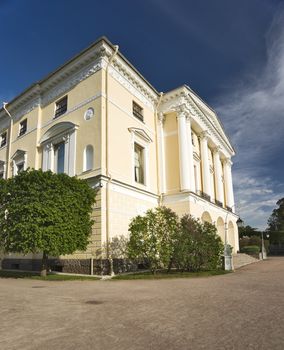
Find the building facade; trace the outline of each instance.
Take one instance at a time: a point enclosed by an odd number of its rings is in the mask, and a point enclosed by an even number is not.
[[[97,200],[93,213],[95,222],[88,250],[60,258],[65,261],[89,259],[100,255],[102,244],[116,236],[128,234],[128,226],[131,218],[159,205],[170,207],[180,215],[188,213],[204,221],[214,223],[223,241],[226,233],[228,243],[233,247],[234,252],[238,251],[238,238],[232,181],[231,162],[234,151],[215,112],[186,85],[165,93],[157,92],[114,46],[106,38],[102,38],[52,73],[23,92],[0,110],[0,176],[8,179],[27,167],[62,172],[88,180],[90,185],[99,189]],[[5,257],[5,266],[12,267],[17,259],[22,264],[38,259],[37,255],[22,257],[11,255]]]

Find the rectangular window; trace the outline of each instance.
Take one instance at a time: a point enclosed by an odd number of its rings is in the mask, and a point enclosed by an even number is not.
[[[139,145],[135,143],[134,146],[134,170],[135,182],[142,184],[145,184],[144,167],[144,148]]]
[[[67,96],[64,97],[60,100],[56,102],[55,109],[55,114],[54,118],[56,118],[64,114],[65,112],[66,114],[67,108]]]
[[[55,172],[58,173],[64,173],[65,152],[65,144],[66,143],[62,142],[58,144],[57,144],[54,149],[55,159]]]
[[[143,108],[137,104],[137,103],[133,101],[133,115],[140,120],[143,121],[144,117],[143,119]]]
[[[18,163],[17,165],[16,163],[17,170],[17,174],[18,174],[22,171],[24,170],[24,163]]]
[[[24,135],[27,131],[27,119],[25,119],[21,122],[20,123],[19,132],[19,136],[20,136]]]
[[[7,132],[3,132],[5,133],[2,133],[1,138],[1,143],[0,147],[2,147],[6,145],[7,141]]]

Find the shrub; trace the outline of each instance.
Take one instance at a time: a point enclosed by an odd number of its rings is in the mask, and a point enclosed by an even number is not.
[[[221,239],[217,234],[217,230],[215,226],[209,223],[203,223],[189,215],[184,215],[181,219],[181,228],[176,239],[174,260],[179,269],[189,271],[210,270],[215,269],[221,266],[221,259],[224,249]]]
[[[244,253],[253,255],[255,254],[259,254],[260,250],[259,246],[253,245],[249,246],[246,246],[242,247],[241,252]]]
[[[136,216],[131,222],[129,228],[130,236],[128,246],[128,253],[130,258],[146,260],[149,264],[150,269],[154,274],[158,268],[165,268],[170,266],[173,259],[174,249],[174,241],[176,237],[176,234],[179,230],[179,222],[177,214],[170,209],[165,207],[159,207],[154,209],[148,210],[144,216]]]

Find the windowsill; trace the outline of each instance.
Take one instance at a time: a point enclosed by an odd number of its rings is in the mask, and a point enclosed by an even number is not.
[[[137,117],[133,114],[132,113],[132,117],[133,117],[137,120],[143,123],[144,124],[145,124],[144,119],[145,118],[141,119]]]
[[[141,188],[147,188],[147,185],[143,183],[141,183],[134,181],[134,184],[137,186],[141,186]]]
[[[57,116],[53,116],[53,118],[51,119],[55,120],[60,118],[67,114],[68,111],[66,111],[66,112]]]
[[[28,132],[26,131],[24,134],[20,135],[17,136],[17,139],[19,139],[25,136]]]

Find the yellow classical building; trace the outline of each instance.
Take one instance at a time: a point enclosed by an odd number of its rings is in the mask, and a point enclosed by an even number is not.
[[[95,221],[88,251],[61,258],[67,261],[95,257],[103,243],[118,235],[127,235],[130,219],[158,205],[164,205],[173,209],[180,215],[187,213],[216,225],[221,238],[225,241],[225,231],[229,243],[235,252],[239,250],[238,241],[237,216],[234,212],[234,201],[231,168],[234,151],[215,112],[193,91],[185,85],[165,93],[159,93],[106,38],[102,38],[43,79],[29,87],[0,110],[0,176],[6,178],[15,175],[23,169],[30,168],[48,170],[88,179],[91,186],[99,188],[98,200],[94,209]],[[23,268],[38,256],[21,257],[10,255],[5,258],[5,266]]]

